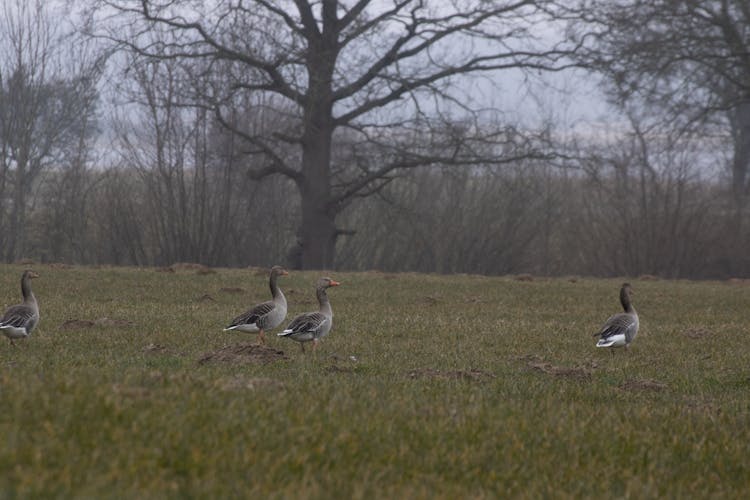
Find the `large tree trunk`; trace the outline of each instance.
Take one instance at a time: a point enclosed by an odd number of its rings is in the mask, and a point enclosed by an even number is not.
[[[327,114],[317,105],[312,105],[318,112],[312,112],[308,117],[303,145],[302,167],[303,175],[298,184],[300,192],[302,214],[299,235],[300,252],[298,265],[303,269],[329,269],[333,267],[337,232],[335,224],[336,213],[330,206],[330,171],[331,147],[333,128],[329,109]]]
[[[331,269],[334,263],[337,232],[335,224],[336,211],[331,205],[331,149],[334,130],[333,111],[332,81],[336,58],[335,39],[325,34],[321,38],[313,37],[314,40],[307,66],[309,78],[309,85],[304,106],[302,152],[302,175],[298,182],[300,192],[302,213],[301,226],[298,233],[300,247],[299,264],[302,269]]]
[[[732,121],[733,131],[734,150],[732,168],[732,184],[735,207],[739,216],[746,205],[748,169],[750,168],[750,101],[744,101],[738,105],[733,112],[734,116]]]
[[[730,116],[733,137],[732,180],[732,189],[733,215],[728,221],[730,225],[727,234],[731,235],[727,243],[727,257],[728,267],[725,271],[731,276],[748,272],[748,263],[745,250],[746,234],[747,225],[745,220],[748,197],[748,171],[750,167],[750,101],[743,101],[732,110]]]
[[[26,232],[25,223],[26,198],[25,194],[26,174],[26,155],[22,154],[17,166],[13,200],[13,207],[10,220],[10,229],[8,236],[6,259],[7,262],[13,262],[24,256],[25,249],[24,244],[25,236]]]

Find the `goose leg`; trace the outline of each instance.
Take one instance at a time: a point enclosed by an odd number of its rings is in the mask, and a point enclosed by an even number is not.
[[[261,328],[259,331],[259,344],[264,345],[266,344],[265,334],[263,329]]]
[[[317,347],[318,343],[318,339],[313,339],[313,346],[312,348],[313,352],[316,352]]]
[[[304,355],[305,351],[304,342],[300,342],[301,351]]]

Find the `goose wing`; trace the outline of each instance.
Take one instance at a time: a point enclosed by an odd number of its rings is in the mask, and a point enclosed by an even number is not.
[[[231,323],[227,328],[235,327],[235,326],[248,324],[253,325],[274,310],[276,306],[275,302],[269,301],[257,305],[233,319]]]
[[[602,339],[606,339],[618,335],[624,335],[627,340],[631,338],[633,333],[632,330],[637,327],[637,320],[632,314],[624,313],[619,313],[611,316],[594,336],[598,336]]]
[[[21,303],[20,305],[10,306],[5,312],[0,322],[0,327],[5,327],[10,326],[18,328],[24,328],[31,322],[34,316],[34,310],[30,307]]]
[[[320,312],[310,312],[298,316],[287,326],[282,335],[290,335],[306,333],[314,333],[321,329],[323,325],[329,321],[329,318]]]

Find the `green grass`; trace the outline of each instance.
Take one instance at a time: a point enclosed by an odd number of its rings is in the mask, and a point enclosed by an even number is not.
[[[72,496],[89,498],[246,497],[362,498],[605,497],[742,497],[750,488],[750,358],[747,344],[750,286],[734,283],[632,280],[642,330],[628,353],[597,350],[591,334],[617,309],[620,280],[568,279],[517,281],[507,278],[367,273],[330,273],[344,285],[330,291],[336,325],[315,356],[301,354],[297,343],[269,335],[270,345],[284,350],[290,359],[269,364],[197,364],[202,355],[228,344],[254,341],[256,337],[221,332],[223,326],[246,307],[268,297],[267,278],[247,269],[199,275],[189,270],[172,274],[132,268],[64,268],[36,265],[41,278],[32,283],[42,308],[42,322],[31,338],[12,347],[0,337],[0,497]],[[279,281],[290,302],[290,316],[315,308],[312,285],[319,273],[295,272]],[[21,266],[1,266],[0,306],[19,302]],[[106,318],[132,320],[132,326],[60,329],[65,320]],[[589,378],[549,374],[532,368],[529,360],[591,371]],[[667,385],[663,390],[624,388],[623,383],[651,379]],[[475,369],[478,377],[433,376]],[[695,339],[683,335],[688,329],[703,329],[709,334]],[[243,287],[246,294],[222,293],[221,287]],[[205,293],[215,301],[197,301]],[[164,350],[149,351],[150,343]]]

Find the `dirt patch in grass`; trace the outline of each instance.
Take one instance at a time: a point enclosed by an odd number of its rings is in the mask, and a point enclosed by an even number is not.
[[[174,355],[178,355],[182,356],[184,353],[176,351],[169,347],[159,344],[155,343],[151,343],[145,346],[144,346],[142,350],[147,353],[151,354]]]
[[[193,271],[199,275],[215,274],[217,272],[215,270],[205,265],[197,263],[183,262],[175,263],[168,267],[163,270],[163,272],[172,272],[189,271]]]
[[[534,277],[530,274],[518,274],[520,275],[516,275],[514,279],[518,281],[528,281],[526,282],[534,281]]]
[[[640,275],[637,279],[640,281],[659,281],[661,278],[655,275],[647,274],[643,274],[645,275]]]
[[[72,265],[64,263],[56,262],[52,263],[47,264],[48,267],[52,269],[72,269],[73,267]]]
[[[94,326],[94,321],[88,320],[76,319],[72,319],[66,321],[60,325],[59,330],[78,330],[83,329],[90,328]]]
[[[434,305],[441,301],[437,298],[433,296],[424,296],[417,300],[418,304],[419,303],[427,305]]]
[[[245,289],[244,289],[240,287],[223,287],[219,289],[219,292],[223,293],[232,294],[240,294],[245,293]]]
[[[656,392],[666,390],[669,386],[665,383],[650,379],[631,379],[622,383],[618,386],[620,389],[632,391],[654,391]]]
[[[104,327],[127,327],[132,326],[135,324],[128,320],[103,317],[98,319],[94,320],[94,325]]]
[[[355,373],[358,369],[357,364],[358,361],[356,356],[342,356],[335,354],[331,354],[329,357],[332,363],[323,370],[329,374]]]
[[[704,328],[691,328],[686,330],[682,334],[686,337],[693,339],[700,339],[709,337],[713,335],[712,332]]]
[[[735,285],[747,285],[750,281],[750,280],[739,278],[728,278],[727,283]]]
[[[289,359],[283,351],[258,344],[244,343],[243,344],[229,345],[212,352],[206,353],[198,360],[198,364],[203,364],[216,362],[231,363],[252,363],[265,364],[277,361]]]
[[[121,384],[114,384],[112,387],[112,393],[121,397],[127,398],[138,399],[144,399],[149,396],[150,392],[147,388],[138,386],[133,386]]]
[[[134,323],[128,320],[120,319],[114,319],[106,317],[103,317],[95,320],[77,319],[68,320],[60,325],[59,329],[68,331],[86,329],[94,327],[115,327],[119,328],[132,326]]]
[[[559,366],[547,361],[536,355],[529,355],[518,358],[525,362],[528,367],[546,374],[559,377],[586,380],[590,380],[594,370],[599,367],[596,362],[591,362],[585,365],[579,365],[571,367],[567,366]]]
[[[427,368],[423,369],[415,369],[408,372],[408,376],[414,379],[419,378],[442,379],[459,379],[482,382],[496,377],[492,373],[477,369],[457,370],[442,370]]]
[[[196,299],[196,302],[215,302],[215,300],[211,295],[207,294],[203,294],[203,295]]]
[[[171,267],[159,267],[155,269],[155,272],[169,273],[173,273],[176,271]]]
[[[467,303],[478,304],[483,304],[489,301],[479,296],[470,296],[465,299],[466,304]]]

